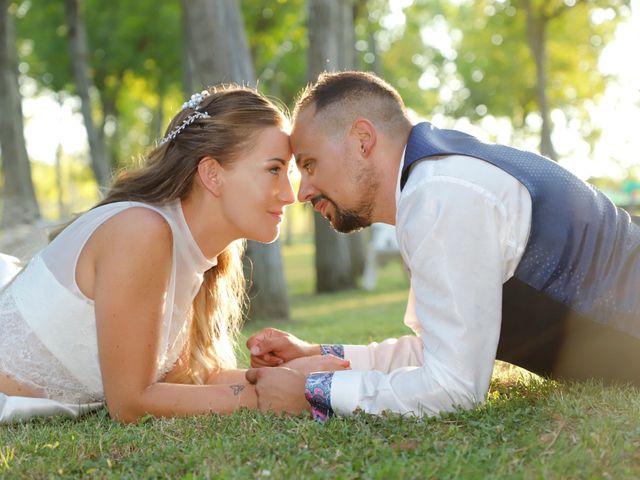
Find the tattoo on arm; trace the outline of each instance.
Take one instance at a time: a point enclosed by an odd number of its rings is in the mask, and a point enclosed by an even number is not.
[[[229,387],[232,389],[234,396],[238,396],[245,388],[245,385],[241,384],[234,384]]]

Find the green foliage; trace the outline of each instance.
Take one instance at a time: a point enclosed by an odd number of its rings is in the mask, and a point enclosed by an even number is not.
[[[510,117],[516,127],[522,127],[526,116],[529,112],[538,110],[535,96],[536,78],[535,65],[527,41],[524,10],[516,8],[507,3],[489,2],[481,1],[463,5],[460,9],[460,24],[455,27],[462,32],[455,60],[456,70],[461,77],[465,87],[457,92],[457,99],[451,113],[477,119],[488,113],[493,115]],[[484,14],[490,6],[496,10],[493,15]]]
[[[252,57],[254,62],[259,88],[265,93],[281,99],[286,105],[291,105],[297,93],[306,80],[306,51],[308,43],[305,4],[304,0],[274,1],[242,1],[243,15]]]
[[[403,33],[391,40],[391,47],[385,55],[385,76],[397,86],[411,108],[428,118],[436,112],[456,117],[466,116],[475,121],[486,115],[509,118],[516,129],[524,129],[527,114],[539,111],[536,95],[536,70],[527,35],[525,0],[489,0],[450,2],[442,0],[417,0],[405,10],[406,22]],[[617,25],[629,15],[628,0],[570,1],[532,1],[534,13],[545,24],[548,81],[547,92],[551,108],[562,110],[568,118],[579,120],[584,137],[595,141],[598,133],[593,131],[587,107],[597,102],[604,90],[608,78],[598,71],[598,61],[603,48],[611,41]]]
[[[353,1],[359,69],[376,70],[399,90],[408,107],[429,118],[435,113],[478,120],[485,115],[509,118],[516,128],[526,130],[526,115],[538,110],[535,88],[535,68],[526,33],[525,0],[488,0],[452,2],[441,0],[417,0],[404,9],[405,22],[391,22],[391,3],[380,0]],[[83,0],[83,9],[89,46],[90,75],[96,87],[94,107],[99,124],[104,124],[115,168],[126,166],[158,137],[169,116],[180,106],[184,63],[180,1],[141,0],[136,2]],[[599,55],[611,39],[616,27],[629,14],[628,0],[552,1],[532,1],[536,15],[559,13],[547,22],[548,92],[551,107],[562,110],[568,118],[579,120],[584,137],[594,141],[597,136],[590,123],[587,107],[602,95],[607,80],[597,69]],[[308,45],[305,0],[242,1],[243,16],[261,90],[291,105],[297,92],[306,82],[306,50]],[[40,88],[73,95],[74,89],[70,65],[63,1],[25,0],[17,2],[18,32],[23,73],[36,79]]]
[[[51,2],[40,0],[27,0],[20,3],[17,13],[16,31],[18,39],[18,50],[22,61],[21,72],[36,80],[38,86],[42,89],[52,90],[56,92],[73,89],[72,73],[66,36],[67,30],[64,13],[64,6],[62,1]]]
[[[64,157],[62,165],[62,192],[60,192],[56,184],[56,177],[55,166],[39,162],[31,162],[33,180],[43,219],[56,222],[67,219],[64,214],[70,214],[79,213],[89,209],[97,202],[98,198],[96,184],[89,166],[75,158]],[[59,201],[61,197],[66,212],[60,212]]]
[[[81,2],[88,42],[91,76],[100,93],[110,98],[124,74],[128,72],[149,80],[153,88],[161,90],[181,81],[181,48],[182,42],[180,21],[181,13],[180,4],[177,0],[158,2],[142,0],[133,3],[122,0],[114,0],[106,3],[95,0],[86,0]],[[28,74],[39,82],[41,87],[56,91],[67,90],[73,92],[73,76],[68,52],[67,35],[68,29],[65,18],[63,1],[26,0],[21,3],[18,13],[19,20],[17,30],[21,43],[22,58],[29,64]]]
[[[423,116],[430,117],[436,112],[445,113],[448,107],[440,100],[440,88],[450,81],[451,76],[445,66],[447,52],[441,50],[440,46],[431,40],[428,34],[422,34],[427,25],[441,23],[443,18],[439,8],[426,8],[416,3],[405,10],[405,24],[384,26],[384,17],[381,18],[381,29],[376,37],[383,57],[383,77],[397,88],[408,107]]]
[[[13,478],[353,478],[378,479],[451,478],[637,478],[640,474],[639,434],[640,398],[638,390],[628,387],[604,387],[596,383],[561,384],[531,376],[505,364],[498,364],[486,404],[473,410],[420,419],[390,415],[375,417],[360,414],[347,418],[337,417],[322,425],[305,418],[281,418],[244,410],[227,417],[217,415],[180,419],[158,420],[147,418],[136,426],[123,426],[110,421],[105,409],[78,421],[51,419],[0,427],[0,477]],[[291,291],[298,288],[293,299],[293,322],[279,327],[294,331],[304,338],[326,341],[365,342],[406,333],[401,320],[408,283],[397,263],[382,269],[378,291],[311,296],[312,287],[298,287],[302,272],[297,263],[311,264],[312,248],[308,245],[295,245],[284,250]]]
[[[109,141],[115,169],[127,165],[131,158],[143,152],[158,135],[163,118],[158,105],[173,97],[171,112],[180,104],[183,60],[181,16],[181,6],[178,0],[158,2],[144,0],[133,2],[114,0],[106,3],[95,0],[81,1],[89,50],[90,77],[96,89],[94,97],[98,125],[104,125],[106,137]],[[18,10],[19,21],[17,26],[23,73],[35,79],[39,88],[70,95],[75,92],[71,63],[68,53],[67,29],[63,1],[24,0]]]
[[[461,4],[458,16],[450,20],[451,27],[463,32],[458,46],[455,66],[469,94],[455,111],[459,114],[479,119],[485,110],[475,108],[479,105],[486,105],[488,114],[510,117],[516,126],[522,126],[527,113],[538,110],[534,93],[536,85],[535,65],[527,40],[524,1],[504,1],[485,0]],[[603,48],[612,39],[616,26],[628,13],[625,1],[577,2],[573,7],[558,0],[553,2],[533,2],[536,16],[557,14],[552,18],[543,21],[547,29],[547,71],[549,78],[547,91],[551,105],[585,121],[584,103],[589,100],[596,101],[604,90],[606,78],[598,71],[598,60]]]
[[[158,2],[143,0],[137,2],[84,0],[82,4],[89,48],[90,76],[96,88],[93,104],[99,126],[103,124],[110,149],[114,169],[128,166],[160,136],[169,117],[177,111],[184,95],[182,86],[184,63],[181,3],[177,0]],[[243,2],[244,17],[260,89],[290,105],[295,95],[306,80],[306,53],[307,39],[304,0],[284,2]],[[60,92],[62,96],[74,94],[75,89],[68,50],[67,29],[63,1],[47,2],[41,0],[24,0],[18,8],[18,32],[23,73],[35,79],[39,89]]]

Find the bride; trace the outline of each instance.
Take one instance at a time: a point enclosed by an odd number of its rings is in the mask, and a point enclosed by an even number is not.
[[[232,86],[209,89],[190,98],[168,127],[167,134],[148,157],[144,168],[119,176],[102,202],[67,225],[0,293],[0,423],[37,415],[66,414],[74,417],[105,402],[112,418],[122,422],[134,422],[143,415],[172,416],[232,412],[240,407],[256,408],[255,387],[245,383],[244,371],[236,369],[234,345],[243,312],[244,282],[241,259],[245,238],[268,243],[276,240],[285,207],[295,200],[288,174],[291,155],[284,116],[272,103],[252,89]],[[318,357],[288,366],[304,371],[345,369],[349,365],[334,356]],[[4,282],[16,271],[4,255]]]

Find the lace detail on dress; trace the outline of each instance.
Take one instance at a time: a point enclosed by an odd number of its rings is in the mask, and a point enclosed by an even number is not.
[[[186,346],[189,322],[186,320],[189,318],[180,311],[176,312],[176,305],[174,305],[174,318],[178,314],[182,316],[179,320],[172,322],[168,334],[169,340],[166,352],[159,352],[157,362],[156,381],[162,381],[167,374],[172,370]]]
[[[42,343],[22,318],[20,313],[9,291],[0,293],[0,324],[2,331],[0,338],[0,371],[28,387],[43,391],[48,398],[66,403],[86,403],[98,401],[102,401],[101,395],[89,393],[52,354]]]

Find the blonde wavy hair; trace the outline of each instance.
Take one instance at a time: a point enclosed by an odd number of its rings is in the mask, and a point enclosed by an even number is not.
[[[152,204],[161,204],[188,196],[191,191],[198,164],[203,157],[212,156],[223,166],[231,164],[254,145],[259,130],[274,126],[284,128],[287,122],[285,115],[268,99],[255,90],[237,85],[224,85],[208,88],[209,95],[204,98],[197,109],[208,114],[209,118],[199,118],[173,138],[152,150],[141,169],[120,174],[103,199],[93,208],[119,201],[137,201]],[[203,282],[192,303],[186,369],[171,378],[173,382],[203,384],[211,373],[236,366],[234,350],[243,315],[246,298],[242,258],[245,248],[245,240],[233,242],[218,256],[217,265],[205,272]],[[174,117],[167,128],[166,134],[173,131],[195,110],[186,107]]]

